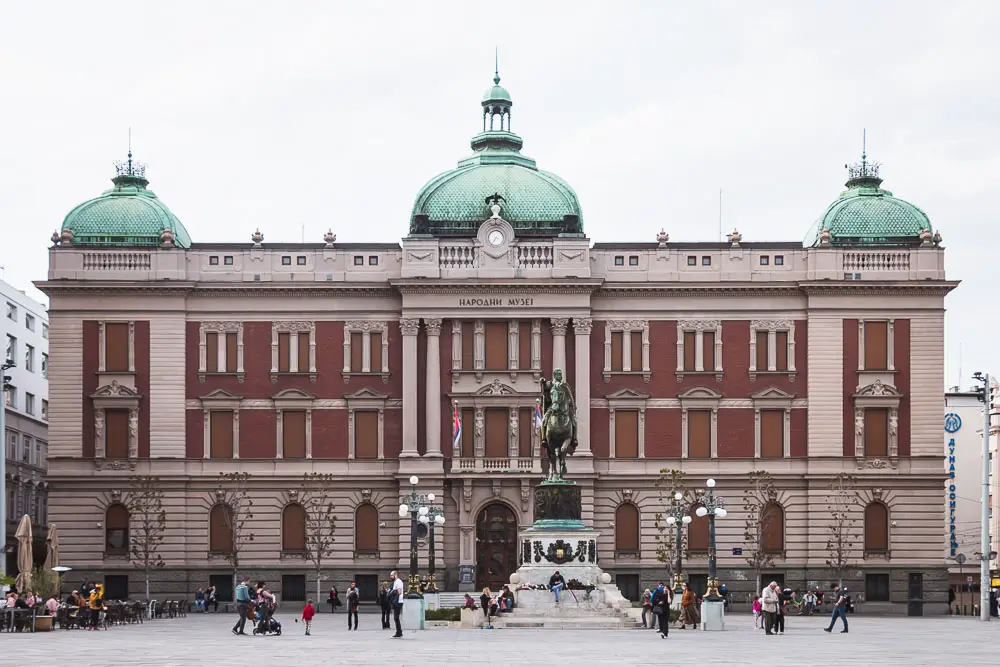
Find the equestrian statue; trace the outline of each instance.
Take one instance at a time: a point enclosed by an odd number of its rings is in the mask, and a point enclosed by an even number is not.
[[[562,482],[567,471],[566,457],[573,454],[577,447],[577,418],[575,402],[569,385],[564,382],[562,370],[557,368],[553,372],[553,381],[540,378],[542,415],[540,432],[541,446],[545,448],[550,464],[548,482]]]

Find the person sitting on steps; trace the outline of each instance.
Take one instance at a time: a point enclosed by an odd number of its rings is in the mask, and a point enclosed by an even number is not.
[[[560,592],[565,586],[565,580],[557,569],[550,578],[549,583],[550,590],[554,593],[556,605],[560,602]]]

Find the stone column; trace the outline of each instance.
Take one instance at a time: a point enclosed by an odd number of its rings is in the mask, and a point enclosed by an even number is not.
[[[419,328],[419,319],[400,319],[400,326],[402,334],[403,368],[403,434],[401,457],[412,457],[419,456],[417,441],[417,403],[416,399],[418,390],[417,351],[417,336]]]
[[[426,450],[426,455],[436,457],[441,455],[441,401],[440,378],[441,369],[440,364],[440,336],[442,320],[425,318],[424,322],[427,332],[425,394]]]
[[[568,318],[553,318],[551,321],[551,328],[553,335],[553,370],[557,369],[562,369],[565,377],[566,370],[565,366],[566,360],[566,355],[565,348],[566,344],[565,337],[569,320]]]
[[[573,322],[575,338],[575,378],[574,397],[577,409],[577,433],[579,452],[589,455],[591,451],[589,426],[590,422],[590,336],[592,328],[592,318],[574,318]]]

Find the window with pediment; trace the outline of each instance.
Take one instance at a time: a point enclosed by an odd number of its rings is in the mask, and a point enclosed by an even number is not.
[[[641,375],[646,382],[651,380],[649,324],[648,320],[610,320],[605,323],[604,366],[603,376],[607,383],[613,374],[630,374]]]
[[[383,382],[387,382],[390,374],[389,367],[387,325],[386,321],[368,320],[346,321],[344,327],[344,354],[343,375],[346,382],[353,375],[379,375]]]
[[[706,387],[694,387],[680,394],[682,417],[682,458],[708,459],[717,457],[718,410],[722,395]]]
[[[649,395],[629,389],[622,389],[606,396],[609,408],[610,457],[617,459],[638,459],[645,458],[645,419],[646,405]]]
[[[349,459],[368,460],[381,460],[384,456],[384,435],[385,425],[384,420],[385,408],[388,395],[366,388],[345,396],[348,409],[348,427]]]
[[[751,396],[755,415],[755,458],[785,458],[790,456],[790,433],[791,413],[794,396],[774,387],[770,387]]]
[[[240,407],[242,398],[220,388],[200,398],[203,411],[203,426],[204,458],[221,459],[239,459],[239,423]]]
[[[509,372],[513,378],[519,372],[529,371],[539,377],[541,369],[541,320],[488,320],[452,320],[452,372],[473,372],[480,381],[484,373]]]
[[[94,425],[95,459],[134,459],[138,457],[139,406],[141,395],[133,388],[113,380],[110,384],[99,387],[90,397],[93,405]]]
[[[271,397],[276,411],[276,458],[312,459],[312,416],[315,397],[311,394],[298,389],[290,388],[277,393]]]
[[[235,375],[241,383],[244,378],[244,327],[242,322],[232,321],[206,321],[199,324],[199,378],[203,383],[207,375],[214,374]]]
[[[859,389],[854,395],[855,429],[855,455],[858,458],[888,459],[895,462],[899,451],[899,410],[902,393],[892,386],[878,380]]]
[[[787,373],[794,380],[796,372],[795,361],[795,325],[793,320],[752,320],[750,328],[750,358],[749,375],[752,380],[762,373]]]
[[[722,358],[722,320],[682,320],[677,323],[677,361],[676,374],[679,382],[685,374],[703,373],[712,374],[721,382],[723,373]]]
[[[276,383],[279,375],[288,374],[308,375],[312,382],[317,381],[316,358],[316,327],[314,322],[304,321],[278,321],[272,323],[271,354],[271,381]]]

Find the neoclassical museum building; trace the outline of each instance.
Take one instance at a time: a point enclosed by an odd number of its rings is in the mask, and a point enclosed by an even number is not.
[[[575,190],[522,152],[522,139],[510,130],[511,97],[496,79],[483,98],[470,154],[423,186],[397,243],[338,243],[332,230],[316,243],[267,243],[261,230],[233,243],[198,243],[150,188],[143,168],[130,160],[119,165],[111,188],[71,210],[52,240],[48,278],[37,285],[50,297],[49,516],[60,527],[61,561],[74,568],[67,581],[100,576],[113,597],[143,592],[143,574],[129,562],[130,518],[124,499],[135,476],[155,475],[164,493],[165,531],[153,593],[181,598],[213,582],[225,600],[231,575],[220,473],[245,472],[254,512],[244,529],[255,535],[240,551],[241,572],[268,580],[285,600],[300,600],[315,580],[304,554],[303,515],[296,490],[306,472],[333,475],[329,493],[336,507],[336,542],[324,568],[325,586],[357,581],[368,599],[389,570],[408,563],[410,522],[397,514],[411,474],[419,476],[418,493],[434,493],[447,521],[435,535],[438,581],[452,591],[502,585],[518,565],[517,531],[533,522],[532,492],[546,468],[533,418],[540,380],[563,368],[578,407],[578,446],[568,473],[582,487],[584,521],[601,532],[597,558],[630,598],[665,575],[657,554],[657,515],[665,506],[660,470],[681,469],[691,490],[713,477],[731,512],[717,523],[720,581],[737,593],[751,591],[755,577],[745,552],[743,496],[751,470],[769,471],[775,485],[765,546],[773,560],[764,576],[792,587],[829,586],[830,485],[839,472],[857,478],[848,584],[870,604],[905,610],[910,600],[923,600],[925,613],[944,612],[947,597],[942,440],[944,296],[957,285],[945,279],[942,241],[924,212],[882,188],[877,166],[864,159],[849,169],[846,188],[823,210],[806,242],[759,243],[732,232],[726,242],[678,243],[652,228],[649,242],[592,242],[585,230],[612,226],[586,218]],[[686,528],[685,577],[703,591],[707,571],[708,527],[698,518]],[[429,550],[420,540],[421,568]]]

